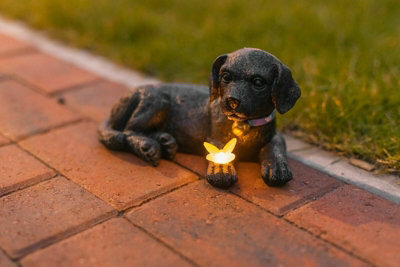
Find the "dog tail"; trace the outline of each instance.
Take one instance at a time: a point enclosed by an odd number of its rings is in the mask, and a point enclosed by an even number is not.
[[[100,142],[109,149],[114,150],[124,150],[126,147],[126,137],[124,133],[123,132],[112,129],[112,128],[109,122],[109,119],[107,119],[99,126],[98,131],[98,137]]]

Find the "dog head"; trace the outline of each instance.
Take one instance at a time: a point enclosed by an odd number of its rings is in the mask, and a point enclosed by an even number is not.
[[[285,113],[292,108],[301,94],[300,88],[293,78],[290,70],[274,56],[262,50],[249,48],[245,48],[236,51],[230,54],[219,56],[213,64],[210,81],[210,100],[211,102],[219,98],[223,113],[231,120],[240,121],[263,117],[269,115],[275,107],[281,114]]]

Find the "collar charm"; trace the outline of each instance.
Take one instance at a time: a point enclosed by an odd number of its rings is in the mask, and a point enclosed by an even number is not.
[[[276,110],[274,110],[269,116],[261,118],[250,120],[249,120],[242,122],[235,121],[232,125],[232,131],[237,137],[246,135],[249,131],[251,127],[256,127],[265,125],[271,122],[276,116]]]
[[[242,136],[246,135],[248,133],[250,129],[250,125],[246,122],[242,122],[234,121],[234,123],[232,125],[232,131],[235,135],[239,137]]]

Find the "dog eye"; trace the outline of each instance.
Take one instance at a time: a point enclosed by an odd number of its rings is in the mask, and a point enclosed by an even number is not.
[[[222,74],[222,80],[227,83],[232,81],[232,78],[230,74],[231,73],[225,72]]]
[[[266,82],[262,79],[258,77],[256,79],[255,77],[252,81],[253,85],[257,88],[261,88],[265,86]]]

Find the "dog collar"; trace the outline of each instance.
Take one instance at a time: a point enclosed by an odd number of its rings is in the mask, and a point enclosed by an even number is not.
[[[249,120],[247,122],[251,127],[255,127],[264,125],[270,123],[274,118],[275,120],[276,114],[276,110],[274,109],[272,113],[269,116],[257,119]]]

